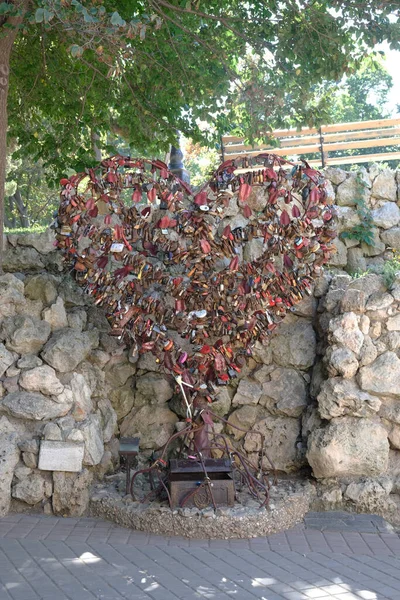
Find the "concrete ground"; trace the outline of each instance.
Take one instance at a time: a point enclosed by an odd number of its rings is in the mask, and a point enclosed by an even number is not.
[[[65,519],[42,516],[10,515],[0,520],[0,600],[191,600],[198,599],[221,600],[318,600],[400,600],[400,537],[381,517],[328,512],[308,514],[303,524],[287,532],[251,540],[191,540],[180,538],[163,538],[122,528],[112,523],[91,518]]]

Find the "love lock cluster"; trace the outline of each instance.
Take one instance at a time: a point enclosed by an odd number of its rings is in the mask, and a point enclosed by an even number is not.
[[[163,162],[116,156],[102,162],[98,168],[62,180],[61,201],[55,225],[59,247],[68,266],[75,272],[77,280],[98,305],[104,306],[112,328],[112,333],[129,345],[133,356],[152,351],[159,365],[176,377],[181,388],[186,384],[192,402],[196,398],[211,401],[218,386],[225,384],[239,373],[257,340],[266,344],[269,335],[292,307],[311,291],[312,282],[334,251],[331,241],[335,236],[333,208],[328,203],[324,180],[321,174],[307,165],[294,165],[274,155],[266,154],[250,159],[229,160],[221,165],[200,192],[194,194],[186,184],[172,174]],[[258,248],[256,255],[250,250],[253,246]]]

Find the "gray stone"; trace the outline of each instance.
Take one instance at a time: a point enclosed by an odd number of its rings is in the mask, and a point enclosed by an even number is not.
[[[44,273],[31,277],[25,287],[25,295],[31,300],[40,300],[46,305],[52,304],[57,299],[57,288],[58,282],[57,278],[47,273]]]
[[[271,346],[274,361],[280,366],[306,369],[312,366],[314,362],[316,353],[316,336],[312,325],[309,321],[302,319],[298,319],[297,321],[290,323],[286,320],[281,324],[276,333],[271,340]]]
[[[328,373],[332,376],[341,375],[346,378],[352,378],[358,370],[359,364],[354,353],[347,348],[343,348],[339,346],[332,346],[327,348],[326,357]]]
[[[79,442],[84,442],[84,437],[81,431],[77,429],[73,429],[67,434],[66,439],[66,441],[70,442],[81,443]]]
[[[360,366],[365,366],[370,364],[377,358],[378,352],[376,347],[369,336],[366,335],[364,338],[364,343],[361,349],[360,354]]]
[[[345,180],[340,184],[338,186],[336,193],[336,203],[340,206],[353,206],[357,204],[357,199],[362,198],[368,201],[369,195],[369,191],[363,186],[359,182],[357,178],[357,174],[350,172]]]
[[[56,395],[61,394],[64,389],[64,387],[57,377],[54,369],[47,365],[43,365],[30,370],[24,370],[19,379],[19,384],[28,391],[33,392],[40,392],[47,395]]]
[[[38,356],[32,354],[28,354],[23,356],[19,359],[17,363],[17,367],[21,369],[32,369],[40,366],[44,363],[43,362]]]
[[[386,328],[387,326],[388,331],[400,331],[400,314],[396,314],[395,316],[389,318],[386,323]]]
[[[331,320],[329,326],[329,330],[331,333],[332,340],[350,350],[351,350],[357,357],[361,349],[364,341],[364,336],[358,326],[357,314],[349,312]]]
[[[89,354],[92,348],[93,341],[87,332],[80,332],[70,329],[64,329],[55,332],[47,343],[42,353],[42,358],[55,369],[63,373],[74,370]]]
[[[67,314],[68,326],[69,327],[78,331],[82,331],[85,329],[87,321],[87,315],[85,311],[79,308],[75,308]]]
[[[336,211],[337,213],[337,231],[338,235],[343,232],[351,230],[355,227],[359,225],[361,221],[359,216],[356,210],[347,206],[338,206]]]
[[[45,425],[45,426],[43,430],[43,435],[45,440],[58,441],[62,441],[62,434],[60,429],[56,423],[50,422]]]
[[[32,469],[36,469],[38,465],[38,457],[36,454],[29,452],[23,452],[22,454],[22,458],[24,463],[28,468]]]
[[[388,200],[396,203],[397,189],[394,172],[389,169],[385,169],[377,175],[373,183],[372,190],[372,196],[377,199],[384,200]]]
[[[291,308],[294,315],[297,315],[303,317],[309,317],[311,318],[315,316],[317,307],[317,300],[312,296],[306,296],[305,298]]]
[[[221,387],[219,390],[217,395],[210,407],[211,411],[217,415],[221,417],[225,417],[229,412],[232,404],[232,400],[228,391],[226,387]]]
[[[379,292],[384,292],[386,289],[384,282],[383,277],[376,274],[370,273],[365,275],[350,282],[349,284],[349,288],[361,290],[365,292],[367,299],[373,294]]]
[[[399,224],[400,218],[400,210],[396,203],[392,202],[386,202],[379,208],[372,210],[372,218],[375,225],[376,226],[386,230],[394,227]]]
[[[316,478],[360,476],[366,475],[370,476],[379,475],[387,470],[389,455],[389,444],[386,431],[379,423],[366,419],[351,417],[340,417],[331,421],[326,427],[313,430],[308,439],[308,445],[307,458]]]
[[[352,274],[359,273],[364,273],[367,269],[367,264],[362,249],[358,247],[349,248],[347,254],[347,268],[348,272]]]
[[[261,342],[257,341],[254,346],[252,355],[254,359],[258,362],[262,363],[265,365],[271,364],[272,360],[272,350],[270,344],[262,344]]]
[[[29,452],[34,454],[38,454],[39,452],[39,440],[35,438],[30,438],[32,439],[24,439],[18,444],[19,448],[22,452]]]
[[[254,424],[253,430],[260,433],[264,438],[264,446],[267,456],[271,462],[268,466],[268,460],[265,461],[264,468],[271,468],[271,463],[276,470],[288,472],[295,470],[299,467],[299,459],[297,449],[297,441],[300,435],[300,423],[299,419],[270,416]],[[256,433],[248,432],[245,437],[244,447],[246,451],[250,453],[261,451],[262,437]]]
[[[391,294],[387,293],[376,292],[376,293],[371,294],[366,305],[366,311],[380,311],[386,309],[393,304],[394,300]]]
[[[0,343],[0,378],[4,374],[7,369],[13,364],[14,360],[14,355],[10,352],[8,351],[4,345]]]
[[[371,416],[378,412],[382,403],[378,398],[366,393],[359,389],[354,380],[339,378],[341,377],[335,377],[327,380],[322,384],[320,393],[317,398],[318,402],[318,408],[321,418],[328,420],[342,416],[367,417]]]
[[[347,248],[345,244],[337,237],[332,244],[336,248],[336,252],[331,256],[329,261],[329,265],[333,267],[343,267],[347,265],[348,259],[347,252]]]
[[[18,436],[16,433],[10,432],[12,433],[2,433],[0,436],[0,517],[6,516],[9,510],[11,498],[11,486],[14,470],[19,461]]]
[[[45,321],[49,323],[52,331],[64,328],[68,326],[68,322],[67,315],[64,305],[63,299],[59,296],[54,304],[53,304],[48,308],[44,309],[42,316]]]
[[[381,254],[385,251],[385,244],[381,241],[378,228],[374,228],[371,230],[372,236],[372,243],[368,244],[362,241],[361,248],[364,255],[368,257],[372,257],[377,256]]]
[[[79,473],[53,472],[53,483],[54,487],[52,499],[52,506],[55,515],[66,517],[78,517],[84,515],[89,506],[89,492],[93,477],[92,473],[88,469],[84,469]]]
[[[340,303],[340,308],[341,312],[348,312],[363,313],[365,309],[366,303],[366,296],[364,291],[350,288],[345,291]]]
[[[384,244],[389,247],[393,249],[400,249],[400,227],[395,227],[386,230],[381,233],[381,239]]]
[[[240,382],[236,393],[232,401],[232,405],[234,406],[246,404],[257,404],[261,396],[262,390],[261,386],[258,383],[244,379],[240,381]]]
[[[260,399],[260,405],[266,407],[272,414],[283,415],[290,417],[299,417],[307,405],[307,394],[305,381],[301,375],[292,369],[278,368],[271,373],[269,382],[265,382],[262,387],[262,395]]]
[[[22,316],[8,317],[2,322],[0,334],[7,348],[20,354],[34,354],[39,352],[49,337],[50,333],[50,328],[49,324],[33,317],[20,315]]]
[[[17,244],[20,246],[30,246],[34,248],[41,254],[45,255],[55,251],[55,242],[56,240],[54,230],[48,228],[44,232],[36,233],[25,233],[17,237]]]
[[[266,249],[262,238],[254,238],[244,245],[243,257],[245,261],[251,262],[256,260],[262,256]]]
[[[78,373],[73,373],[73,374],[69,382],[73,396],[74,405],[73,408],[72,415],[76,421],[83,421],[93,410],[93,403],[91,397],[91,390],[84,376]]]
[[[128,382],[122,387],[111,391],[110,398],[113,407],[117,415],[118,422],[122,419],[127,416],[132,409],[135,403],[135,395],[134,391],[132,387],[132,381],[128,379]]]
[[[243,405],[243,406],[233,411],[230,415],[228,419],[227,432],[234,437],[235,440],[240,440],[246,435],[247,431],[253,427],[257,420],[266,416],[265,411],[258,406],[250,405]]]
[[[24,296],[24,283],[12,274],[5,274],[0,276],[0,318],[13,316],[19,312],[25,304],[26,300]]]
[[[171,384],[163,375],[156,373],[148,373],[137,378],[136,383],[136,392],[148,401],[152,403],[159,404],[166,402],[172,398],[174,390]]]
[[[83,464],[92,466],[99,464],[104,452],[104,445],[100,419],[98,415],[92,415],[87,416],[89,417],[78,426],[83,435],[85,444],[85,450]]]
[[[4,252],[3,263],[4,271],[9,272],[41,271],[45,266],[40,254],[33,247],[15,247],[17,248],[8,249]]]
[[[85,296],[83,291],[74,280],[70,277],[65,277],[62,281],[59,287],[59,295],[63,298],[66,308],[77,307],[85,306],[88,302]]]
[[[98,408],[100,412],[101,423],[103,439],[103,443],[108,443],[112,438],[116,429],[117,423],[117,415],[108,399],[103,399],[98,402]]]
[[[348,174],[347,172],[339,168],[332,167],[328,167],[324,169],[323,173],[326,179],[331,182],[335,185],[339,185],[345,181]]]
[[[131,436],[138,435],[140,438],[140,447],[143,449],[157,449],[163,446],[168,440],[174,431],[176,422],[178,419],[174,413],[162,405],[155,407],[151,405],[145,405],[138,408],[134,408],[122,422],[120,426],[120,432],[121,436]]]
[[[18,391],[9,394],[3,398],[0,404],[1,408],[11,415],[18,418],[32,420],[48,420],[66,415],[71,408],[71,404],[65,403],[58,403],[47,397],[39,393],[24,392],[24,391],[19,392]]]
[[[358,379],[360,387],[364,390],[380,396],[391,396],[396,398],[400,398],[400,360],[394,352],[388,351],[381,355],[370,365],[362,367],[359,372]]]
[[[314,286],[314,298],[322,298],[327,292],[329,288],[330,284],[332,280],[332,276],[328,271],[324,271],[315,281]]]
[[[136,365],[125,361],[113,364],[112,358],[108,365],[107,371],[112,379],[113,387],[119,387],[125,385],[125,384],[131,376],[135,374],[136,370]],[[144,383],[147,380],[143,380]]]
[[[12,497],[16,499],[24,502],[30,505],[35,505],[42,501],[46,496],[46,491],[51,491],[47,489],[49,482],[46,481],[42,474],[36,472],[30,475],[19,482],[12,488]]]
[[[72,442],[54,441],[48,441],[46,440],[41,442],[40,446],[39,461],[39,469],[48,471],[81,472],[85,447],[83,443],[80,444]]]
[[[344,498],[351,501],[356,505],[358,510],[369,513],[387,512],[389,496],[393,486],[393,483],[389,477],[382,477],[378,479],[367,479],[366,481],[358,482],[352,482],[348,485],[344,494]]]

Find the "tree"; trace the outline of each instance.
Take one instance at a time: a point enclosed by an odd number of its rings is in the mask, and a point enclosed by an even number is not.
[[[21,148],[43,158],[57,170],[77,154],[79,160],[87,160],[92,130],[106,144],[106,133],[113,129],[124,134],[136,148],[164,148],[176,138],[176,128],[197,140],[208,140],[214,133],[198,129],[198,120],[215,123],[215,131],[227,131],[234,118],[250,138],[279,121],[283,93],[290,92],[297,107],[305,103],[310,85],[324,78],[337,79],[357,62],[369,47],[385,39],[394,47],[399,47],[399,27],[392,17],[399,15],[398,1],[377,3],[373,0],[361,3],[355,0],[280,3],[275,0],[230,1],[133,0],[111,4],[90,0],[11,0],[0,4],[0,211],[3,215],[6,149],[7,109],[10,63],[12,67],[10,95],[10,133],[24,139]],[[35,131],[34,127],[45,123],[45,131]],[[27,125],[27,136],[23,136],[22,125]]]

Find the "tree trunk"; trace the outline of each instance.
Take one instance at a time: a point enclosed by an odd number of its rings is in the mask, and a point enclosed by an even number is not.
[[[100,137],[96,131],[92,129],[91,130],[91,139],[93,152],[95,157],[96,161],[101,162],[102,160],[102,153],[100,148],[98,145],[99,140],[100,142]]]
[[[24,204],[19,190],[17,189],[13,197],[16,206],[18,211],[21,225],[21,227],[25,228],[29,228],[30,226],[29,218],[27,212],[27,208]]]
[[[15,228],[15,224],[14,205],[14,201],[13,196],[9,196],[8,199],[10,218],[11,219],[8,219],[6,211],[4,213],[4,223],[6,227],[11,228]]]
[[[13,44],[17,34],[19,25],[22,23],[28,2],[28,0],[15,1],[15,6],[21,11],[18,16],[6,19],[6,23],[4,18],[0,18],[0,123],[0,274],[3,270],[3,248],[4,226],[4,209],[7,146],[7,129],[8,125],[7,106],[10,66],[10,57]],[[5,24],[12,27],[8,29],[1,26]]]

